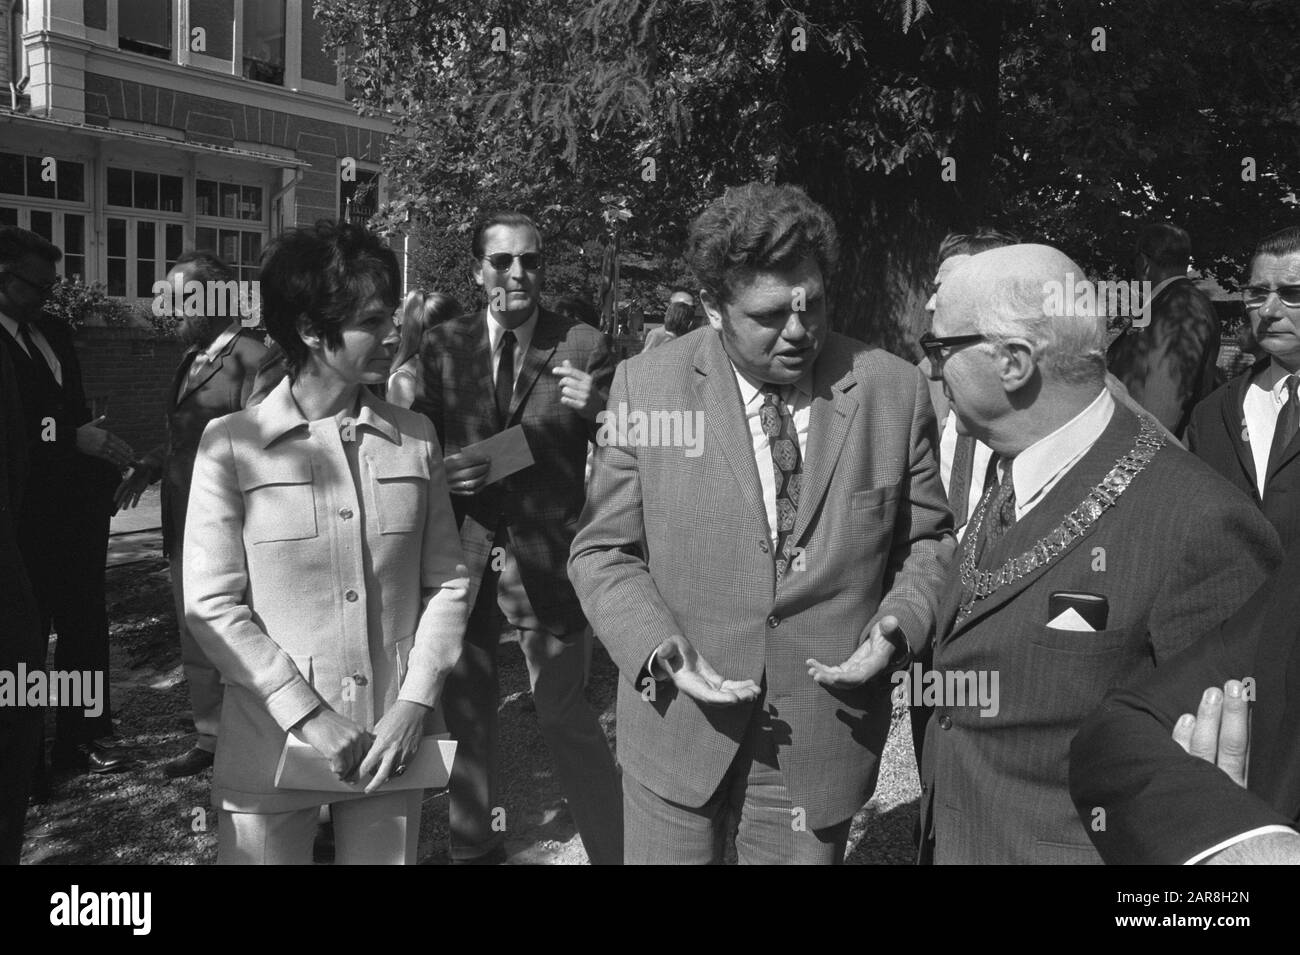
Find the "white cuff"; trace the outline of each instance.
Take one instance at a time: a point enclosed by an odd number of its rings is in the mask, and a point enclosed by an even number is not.
[[[1296,830],[1290,827],[1279,825],[1267,825],[1242,833],[1222,842],[1199,853],[1186,861],[1183,865],[1194,865],[1206,860],[1214,855],[1255,836],[1273,833],[1281,833],[1294,834]]]

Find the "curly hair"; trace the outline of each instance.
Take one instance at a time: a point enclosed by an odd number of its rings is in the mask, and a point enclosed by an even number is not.
[[[735,280],[743,273],[791,268],[811,254],[828,280],[838,260],[838,236],[830,215],[796,186],[752,183],[728,189],[724,195],[711,203],[692,223],[685,256],[700,286],[719,302],[729,302]]]
[[[372,296],[379,295],[389,307],[395,308],[400,288],[400,276],[396,255],[378,236],[355,224],[320,220],[314,226],[286,231],[265,250],[259,275],[263,318],[268,332],[283,351],[289,376],[293,379],[308,359],[308,349],[297,328],[300,319],[333,350],[342,346],[341,326]]]

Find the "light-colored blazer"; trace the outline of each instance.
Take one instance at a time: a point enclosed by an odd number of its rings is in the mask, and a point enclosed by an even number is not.
[[[734,372],[716,331],[705,327],[619,365],[606,410],[701,417],[702,432],[697,456],[680,446],[598,446],[587,502],[572,550],[570,573],[585,611],[621,673],[618,694],[618,755],[625,772],[663,798],[698,808],[712,796],[744,738],[754,704],[703,708],[665,680],[648,700],[645,664],[659,643],[680,633],[727,679],[766,681],[765,703],[775,714],[779,763],[794,805],[804,808],[810,829],[836,824],[852,815],[871,795],[890,721],[889,681],[881,678],[848,692],[819,685],[807,674],[807,658],[838,665],[854,652],[877,616],[895,614],[914,649],[923,648],[932,637],[940,591],[955,544],[935,456],[936,428],[925,384],[915,367],[883,351],[832,333],[814,367],[810,428],[793,543],[803,550],[778,585],[757,466]]]
[[[351,428],[327,420],[309,426],[292,399],[287,378],[258,406],[213,421],[204,432],[193,473],[184,545],[184,580],[187,623],[226,684],[213,784],[214,801],[221,808],[250,812],[281,812],[337,800],[338,794],[277,791],[272,780],[288,729],[321,704],[370,730],[398,698],[433,707],[446,676],[459,657],[468,611],[468,586],[439,447],[432,425],[421,415],[380,402],[363,389],[360,410]],[[356,480],[343,443],[355,442]]]

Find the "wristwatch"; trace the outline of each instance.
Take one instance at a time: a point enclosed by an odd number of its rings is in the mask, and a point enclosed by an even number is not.
[[[886,666],[886,672],[891,673],[906,669],[914,662],[914,655],[904,634],[900,629],[885,635],[885,639],[889,641],[894,648],[894,652],[891,656]]]

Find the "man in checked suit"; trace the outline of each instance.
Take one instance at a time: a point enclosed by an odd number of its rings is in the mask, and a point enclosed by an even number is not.
[[[614,362],[606,339],[599,331],[539,306],[543,278],[542,241],[535,224],[519,212],[499,212],[478,221],[472,234],[473,275],[487,293],[487,308],[433,327],[421,356],[425,394],[412,406],[432,419],[446,455],[447,476],[473,583],[479,586],[461,657],[444,690],[443,705],[447,728],[459,744],[450,784],[451,856],[453,863],[492,864],[505,858],[496,758],[498,690],[496,663],[502,616],[518,631],[541,728],[586,852],[593,864],[621,864],[623,852],[617,769],[596,716],[583,698],[585,619],[564,567],[585,494],[584,478],[587,444],[596,434],[596,415],[603,409]],[[535,464],[487,485],[490,460],[462,449],[515,425],[521,425]]]
[[[204,429],[211,420],[257,404],[281,379],[283,372],[259,380],[256,373],[269,352],[257,335],[242,326],[241,303],[208,291],[236,279],[235,270],[213,253],[191,251],[180,257],[165,281],[182,294],[173,301],[184,303],[186,290],[202,289],[205,308],[208,302],[226,304],[219,315],[186,314],[180,328],[180,336],[187,346],[166,393],[168,442],[151,451],[117,489],[117,506],[134,507],[147,485],[162,479],[163,554],[169,556],[183,666],[189,689],[197,740],[193,747],[164,765],[164,773],[171,778],[194,775],[213,765],[222,701],[221,676],[198,645],[185,622],[182,557],[186,512],[195,457]]]
[[[924,381],[913,365],[828,330],[826,287],[838,247],[831,217],[796,187],[753,184],[727,191],[692,226],[688,254],[710,325],[619,365],[595,459],[588,503],[571,553],[570,572],[593,627],[620,669],[617,743],[623,771],[626,859],[630,864],[721,862],[724,838],[734,828],[739,862],[831,864],[842,861],[851,817],[871,795],[890,721],[889,683],[876,677],[924,647],[933,634],[938,590],[954,545],[934,454],[935,424]]]
[[[927,731],[922,778],[922,857],[945,863],[1099,863],[1071,802],[1066,779],[1069,741],[1109,688],[1157,667],[1244,602],[1281,558],[1276,535],[1259,513],[1204,463],[1164,439],[1154,422],[1117,404],[1104,384],[1104,318],[1058,312],[1051,303],[1083,271],[1057,250],[1041,245],[1015,245],[975,255],[946,280],[938,296],[933,338],[926,343],[934,374],[941,376],[962,431],[986,443],[999,455],[999,484],[986,493],[968,527],[948,588],[943,620],[952,622],[934,648],[933,687],[940,697]]]
[[[1297,400],[1297,385],[1300,381],[1300,228],[1290,227],[1265,238],[1255,250],[1244,300],[1252,331],[1268,357],[1246,373],[1224,385],[1195,407],[1187,434],[1189,449],[1251,498],[1277,530],[1286,548],[1300,541],[1300,404]]]
[[[39,636],[44,641],[53,627],[58,634],[54,660],[55,669],[104,673],[105,703],[100,714],[88,717],[82,708],[66,705],[57,708],[55,745],[51,756],[53,768],[98,772],[122,771],[132,765],[129,755],[105,741],[114,734],[108,696],[109,649],[104,585],[112,490],[121,471],[134,459],[130,446],[91,420],[70,330],[63,322],[41,315],[57,279],[56,266],[63,253],[35,232],[4,226],[0,230],[0,344],[8,353],[17,384],[29,463],[18,527],[18,542],[40,611]],[[43,771],[37,787],[44,788]]]

